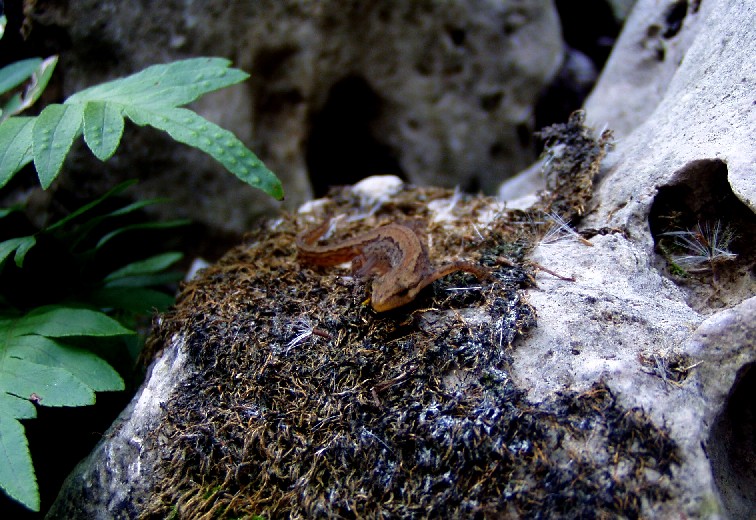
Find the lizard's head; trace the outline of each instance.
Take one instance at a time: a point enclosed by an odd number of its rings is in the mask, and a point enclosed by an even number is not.
[[[378,284],[374,283],[372,287],[371,303],[374,310],[378,312],[384,312],[405,305],[414,299],[424,286],[397,284]]]

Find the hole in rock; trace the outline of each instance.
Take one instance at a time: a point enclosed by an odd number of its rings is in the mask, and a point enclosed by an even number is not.
[[[450,27],[446,29],[449,37],[455,46],[461,46],[464,44],[466,37],[466,31],[461,28],[454,28]]]
[[[728,169],[726,163],[717,159],[703,159],[690,162],[677,172],[670,183],[659,188],[649,214],[649,224],[659,258],[658,267],[687,291],[689,304],[698,311],[704,312],[736,304],[751,296],[756,278],[756,246],[752,238],[756,233],[756,215],[734,195],[728,181]]]
[[[492,158],[496,159],[500,159],[506,155],[506,145],[499,141],[492,143],[489,149],[489,154]]]
[[[610,2],[603,0],[588,0],[581,2],[566,0],[557,0],[555,4],[560,19],[564,40],[568,48],[579,52],[566,51],[561,69],[547,87],[540,94],[535,109],[535,128],[540,129],[553,124],[567,121],[571,113],[580,108],[593,87],[596,78],[603,68],[614,44],[621,28],[621,22],[615,18]]]
[[[470,178],[464,186],[462,186],[464,192],[469,193],[481,193],[482,189],[481,182],[479,176],[475,176]]]
[[[306,161],[315,196],[324,196],[330,186],[352,184],[371,175],[381,175],[392,174],[404,178],[401,167],[388,146],[378,141],[373,134],[372,124],[381,112],[381,100],[362,77],[348,77],[333,85],[325,104],[320,112],[314,116],[306,149]]]
[[[723,410],[712,427],[708,441],[708,451],[715,480],[724,506],[730,518],[749,518],[756,508],[756,402],[753,398],[756,393],[756,364],[750,363],[740,370]]]
[[[688,4],[687,0],[679,0],[670,6],[666,12],[665,21],[666,28],[662,36],[666,39],[672,38],[678,34],[682,27],[683,23],[688,11]]]
[[[578,3],[568,0],[557,0],[555,3],[562,27],[563,35],[566,44],[588,56],[593,62],[597,70],[601,70],[608,57],[617,36],[621,28],[621,24],[616,20],[612,11],[611,3],[604,0],[589,0]]]
[[[523,122],[516,125],[515,131],[517,135],[518,141],[521,147],[526,150],[530,148],[532,143],[532,139],[533,131],[528,125],[528,124]]]
[[[487,112],[492,112],[496,110],[500,107],[502,99],[504,98],[504,92],[494,92],[494,93],[481,96],[480,100],[480,104],[481,108]]]
[[[278,48],[270,48],[261,50],[255,57],[253,69],[258,77],[263,78],[268,82],[276,81],[286,76],[287,69],[291,66],[290,60],[296,56],[298,48],[294,46],[286,46]]]

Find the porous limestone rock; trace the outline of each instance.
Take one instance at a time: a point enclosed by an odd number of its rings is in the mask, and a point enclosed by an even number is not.
[[[348,184],[372,174],[401,173],[413,183],[491,189],[532,160],[533,108],[541,91],[560,67],[563,52],[558,17],[550,0],[535,0],[367,3],[334,1],[190,2],[174,0],[147,5],[116,1],[79,0],[36,3],[36,19],[42,24],[63,29],[68,38],[61,56],[64,96],[92,84],[139,70],[149,65],[199,55],[223,56],[252,75],[249,81],[203,98],[194,105],[199,113],[239,136],[282,179],[290,210],[312,197],[312,186],[321,193],[332,184]],[[131,177],[140,175],[142,197],[165,196],[168,192],[180,209],[198,220],[221,228],[244,232],[255,215],[269,211],[274,202],[251,189],[243,188],[213,160],[151,131],[127,131],[123,150],[104,166],[82,153],[71,166],[84,174],[94,169],[100,179],[104,170]],[[106,177],[102,185],[112,186],[113,180]]]
[[[147,384],[91,457],[69,478],[49,518],[128,518],[150,506],[154,515],[175,506],[180,515],[199,515],[218,508],[240,514],[247,501],[266,511],[268,499],[256,503],[255,494],[277,499],[271,511],[312,515],[317,512],[376,511],[381,489],[351,495],[349,468],[368,460],[371,469],[362,469],[360,487],[377,479],[386,487],[412,486],[391,463],[418,465],[409,474],[447,475],[430,487],[429,505],[444,504],[462,515],[479,507],[521,514],[561,511],[614,511],[661,518],[681,512],[690,517],[739,518],[753,506],[752,443],[756,296],[721,311],[727,279],[698,281],[711,298],[691,307],[692,294],[660,265],[661,259],[623,229],[586,230],[589,242],[568,231],[540,242],[530,256],[539,273],[525,295],[539,317],[536,329],[510,286],[443,284],[397,315],[376,315],[361,308],[362,291],[350,277],[298,272],[291,256],[292,220],[277,221],[188,286],[158,343],[163,347]],[[391,211],[427,208],[435,248],[449,240],[440,229],[464,222],[470,229],[468,251],[502,247],[501,254],[517,257],[516,242],[489,235],[495,229],[518,232],[545,224],[505,213],[502,203],[400,189],[395,178],[366,179],[357,190],[308,206],[308,211],[327,216],[345,210],[359,223]],[[477,480],[475,487],[456,489],[460,459],[445,460],[434,441],[465,447],[459,453],[496,462],[488,471],[520,467],[496,494],[479,496],[492,480]],[[504,267],[496,276],[500,282],[529,285],[521,270]],[[432,391],[419,401],[391,395],[409,389]],[[509,261],[486,256],[492,264],[508,266]],[[319,495],[320,485],[332,486],[330,495]],[[411,510],[398,508],[392,514],[409,515]],[[742,251],[752,265],[754,252]],[[332,471],[343,477],[324,481]],[[279,479],[286,484],[270,495]],[[536,509],[523,509],[525,504],[541,503]]]
[[[756,147],[756,109],[753,93],[756,88],[756,64],[752,58],[756,52],[756,10],[741,1],[720,0],[697,4],[676,22],[679,32],[672,31],[672,27],[662,28],[635,14],[637,10],[650,11],[652,2],[640,1],[628,24],[640,23],[647,33],[661,31],[655,42],[667,51],[658,56],[656,63],[665,70],[651,82],[660,93],[652,96],[629,85],[634,71],[615,71],[612,58],[592,97],[586,104],[587,121],[614,127],[633,129],[619,131],[614,164],[608,169],[605,182],[599,183],[598,190],[601,194],[596,219],[623,224],[634,217],[644,219],[658,188],[683,182],[681,177],[704,174],[695,170],[708,169],[698,161],[722,161],[726,166],[726,178],[735,196],[752,210],[756,212],[756,189],[753,152]],[[643,104],[653,109],[638,110],[632,119],[607,113],[608,107],[623,106],[625,102]],[[637,31],[623,33],[616,60],[629,57],[630,51],[622,52],[629,38],[638,48]],[[661,12],[668,17],[674,3],[670,2]],[[627,90],[617,91],[618,85],[624,85]],[[632,176],[624,174],[629,170],[633,172]]]
[[[611,215],[613,223],[624,223],[632,214],[640,219],[635,225],[642,225],[645,215],[639,204],[647,210],[658,187],[679,182],[674,179],[700,159],[725,161],[727,168],[727,179],[733,192],[743,203],[756,211],[756,188],[753,181],[753,151],[756,145],[753,93],[756,88],[756,65],[752,58],[756,52],[756,11],[746,3],[730,0],[690,2],[639,0],[628,19],[606,66],[585,106],[587,121],[598,129],[610,127],[617,138],[616,149],[607,159],[607,181],[599,183],[598,190],[606,190],[599,199],[597,222]],[[530,169],[501,185],[499,193],[504,200],[519,197],[535,187],[544,187],[537,170]]]
[[[665,95],[671,78],[678,73],[682,60],[702,26],[706,25],[707,10],[717,11],[698,2],[658,1],[638,0],[625,23],[621,36],[616,43],[598,82],[585,104],[589,119],[599,125],[610,125],[618,138],[625,137],[651,114]]]
[[[663,423],[652,423],[644,412],[618,404],[618,391],[601,381],[604,357],[625,346],[616,344],[594,351],[586,344],[585,360],[594,359],[595,369],[576,384],[560,385],[560,395],[525,397],[533,385],[517,381],[515,354],[536,321],[523,289],[532,286],[533,272],[521,264],[526,246],[546,225],[521,212],[505,213],[500,202],[432,189],[397,188],[396,179],[364,180],[356,190],[345,190],[308,208],[317,223],[327,215],[345,215],[341,227],[372,230],[377,222],[421,217],[428,223],[429,250],[436,265],[451,251],[492,268],[494,278],[473,283],[461,276],[440,280],[404,309],[378,314],[365,307],[363,285],[336,268],[317,273],[295,259],[294,236],[308,228],[309,212],[272,222],[185,287],[175,309],[161,320],[153,344],[163,351],[152,378],[165,377],[166,360],[187,360],[164,386],[154,380],[136,399],[132,410],[153,409],[146,427],[130,408],[87,462],[70,478],[50,514],[50,518],[105,517],[108,512],[127,517],[135,511],[148,515],[198,517],[214,510],[237,516],[256,512],[268,516],[360,515],[410,517],[421,510],[433,515],[466,517],[478,510],[527,515],[561,511],[619,513],[624,502],[636,513],[670,510],[661,498],[674,491],[674,468],[680,456]],[[647,265],[636,265],[631,251],[626,262],[635,279],[613,281],[615,296],[592,330],[597,337],[628,313],[609,312],[631,298],[638,300],[637,316],[676,308],[682,320],[696,319],[669,282],[664,301],[649,302],[664,284]],[[636,356],[659,338],[680,336],[684,324],[636,319],[614,334],[630,347],[614,368],[625,368],[628,380],[645,374]],[[606,287],[618,270],[608,260],[588,282]],[[573,281],[559,280],[577,293],[590,284],[576,273]],[[594,238],[597,248],[619,240],[612,235]],[[621,485],[606,481],[607,470],[623,477]],[[630,284],[638,293],[628,296],[622,290]],[[112,499],[112,489],[119,489],[117,505]]]
[[[678,507],[692,517],[746,518],[755,508],[753,467],[754,407],[744,396],[753,391],[756,356],[754,253],[756,174],[756,105],[753,94],[756,90],[756,10],[738,1],[658,2],[639,0],[586,107],[587,118],[598,128],[616,128],[617,141],[597,180],[594,203],[580,227],[622,231],[593,237],[593,249],[569,240],[539,246],[533,257],[549,269],[575,276],[577,283],[569,284],[538,275],[542,292],[530,292],[530,300],[538,311],[539,327],[515,352],[514,375],[534,399],[542,399],[564,388],[584,388],[597,378],[604,379],[627,407],[639,406],[668,427],[685,453],[677,481],[681,491]],[[675,276],[667,261],[670,232],[690,238],[703,247],[685,252],[711,273],[696,282]],[[545,187],[535,168],[504,184],[499,193],[505,197],[521,197],[530,189]],[[738,248],[738,261],[723,278],[717,275],[721,253]],[[681,387],[667,380],[671,367],[696,366]],[[697,232],[720,228],[740,237],[729,241],[718,234]]]
[[[566,390],[588,391],[597,380],[604,381],[626,408],[646,411],[657,424],[664,424],[682,452],[682,461],[675,474],[673,500],[654,512],[662,518],[679,511],[696,518],[745,518],[756,502],[753,492],[756,483],[750,470],[753,466],[754,412],[752,401],[744,397],[756,386],[756,296],[756,284],[751,276],[747,282],[750,298],[730,309],[717,312],[707,319],[687,304],[689,296],[655,267],[656,260],[645,252],[641,242],[616,234],[592,237],[593,248],[568,239],[538,246],[532,257],[546,268],[576,278],[574,283],[557,280],[544,273],[538,276],[539,290],[529,292],[529,300],[538,311],[538,328],[514,350],[513,376],[518,385],[527,388],[529,397],[538,402]],[[716,286],[706,285],[709,296],[717,292]]]

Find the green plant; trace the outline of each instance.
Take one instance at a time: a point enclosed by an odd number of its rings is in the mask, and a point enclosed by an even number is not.
[[[56,63],[56,59],[41,61],[28,60],[9,65],[0,71],[0,95],[31,77],[33,83],[24,95],[14,96],[2,109],[2,117],[7,117],[0,125],[0,188],[25,165],[33,161],[43,188],[47,188],[57,176],[75,139],[82,134],[87,145],[97,158],[104,161],[114,154],[122,137],[125,117],[141,126],[148,125],[164,131],[176,140],[197,148],[209,154],[240,179],[278,199],[284,198],[281,183],[273,173],[232,133],[181,106],[194,101],[204,94],[244,81],[249,76],[245,72],[229,67],[230,61],[219,58],[194,58],[171,63],[151,66],[136,74],[88,88],[71,96],[62,104],[50,104],[36,117],[9,116],[28,106],[48,80]]]
[[[158,289],[176,276],[165,271],[182,256],[171,251],[135,260],[104,273],[103,251],[120,236],[129,232],[182,225],[184,221],[123,223],[123,219],[160,200],[140,201],[102,211],[107,203],[131,184],[125,183],[51,224],[20,235],[6,232],[16,227],[6,224],[23,212],[21,207],[0,208],[0,277],[3,283],[0,287],[0,490],[29,509],[39,510],[40,500],[30,453],[21,421],[36,417],[36,406],[80,406],[94,403],[95,392],[123,390],[125,381],[97,352],[109,338],[133,338],[141,316],[170,305],[173,297]],[[61,104],[49,104],[35,117],[18,115],[36,103],[55,70],[57,56],[44,60],[35,58],[13,63],[0,70],[0,189],[26,165],[33,162],[42,188],[47,189],[59,174],[74,141],[80,136],[96,157],[104,162],[114,154],[124,133],[125,119],[165,131],[174,139],[208,153],[242,181],[278,199],[283,198],[282,185],[275,175],[233,134],[183,107],[209,92],[241,82],[249,76],[221,58],[196,58],[148,67],[139,73],[92,87],[72,95]],[[58,291],[35,291],[26,286],[15,292],[9,279],[37,280],[59,267],[61,253],[66,258],[70,276],[77,283]],[[28,267],[28,259],[38,252],[34,269]],[[0,14],[0,39],[4,32],[6,19]],[[59,248],[56,254],[47,254],[51,243]]]
[[[180,275],[165,271],[181,258],[181,253],[168,252],[109,267],[108,259],[123,254],[108,254],[107,248],[129,233],[139,232],[141,240],[149,230],[183,225],[187,221],[149,222],[134,222],[134,217],[142,208],[163,201],[155,199],[113,207],[113,199],[134,183],[126,182],[51,224],[28,235],[0,243],[0,324],[0,486],[10,497],[35,510],[39,510],[39,498],[31,458],[20,420],[35,418],[35,404],[43,406],[78,406],[94,404],[94,392],[124,390],[124,382],[113,368],[92,350],[91,340],[113,337],[133,338],[140,318],[156,310],[166,310],[174,298],[160,289],[167,283],[175,282]],[[16,228],[22,217],[20,207],[0,213],[0,223],[16,218]],[[34,283],[55,268],[52,280],[37,285],[56,284],[44,293]],[[8,243],[24,245],[15,249],[14,262],[10,262],[12,249]],[[44,260],[55,257],[57,265],[48,265]],[[23,265],[30,258],[34,265],[29,269]],[[59,300],[55,305],[45,305],[48,300]],[[133,346],[133,341],[123,347]]]
[[[0,320],[0,335],[3,345],[0,354],[0,487],[11,497],[33,510],[39,510],[39,495],[31,459],[22,424],[18,420],[34,418],[36,413],[35,403],[47,406],[81,406],[95,403],[95,391],[120,390],[124,388],[122,378],[105,361],[86,350],[65,342],[65,338],[86,336],[93,337],[106,337],[133,333],[100,311],[65,307],[42,307],[25,314]]]

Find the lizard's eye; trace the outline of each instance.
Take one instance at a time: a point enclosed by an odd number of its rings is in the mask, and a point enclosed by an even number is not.
[[[397,297],[398,296],[401,297],[405,297],[409,295],[410,289],[409,287],[405,287],[407,288],[403,288],[395,293]]]

